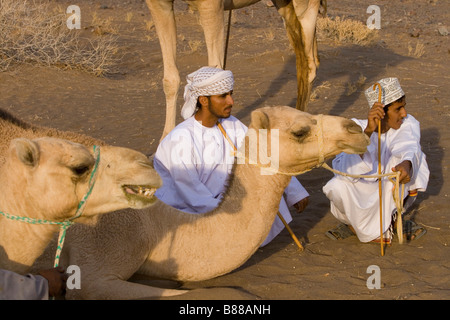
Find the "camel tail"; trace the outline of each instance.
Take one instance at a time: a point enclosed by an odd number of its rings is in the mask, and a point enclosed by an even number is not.
[[[296,108],[302,111],[306,111],[309,100],[310,93],[309,76],[310,69],[309,69],[307,56],[305,50],[304,36],[303,29],[295,13],[292,2],[287,6],[291,6],[284,17],[288,37],[296,55],[296,64],[298,93],[297,98]]]

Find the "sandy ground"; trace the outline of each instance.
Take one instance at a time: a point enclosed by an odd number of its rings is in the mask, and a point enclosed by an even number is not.
[[[258,250],[245,265],[231,273],[209,281],[182,284],[184,288],[200,289],[185,295],[184,299],[420,299],[450,299],[450,218],[447,211],[450,203],[449,158],[446,151],[450,146],[450,92],[449,37],[438,33],[438,27],[449,27],[450,2],[443,0],[409,0],[393,1],[379,0],[375,2],[381,9],[381,25],[379,45],[368,47],[319,41],[321,64],[314,86],[317,94],[309,106],[309,112],[364,118],[367,113],[367,104],[362,91],[372,83],[386,76],[398,77],[407,96],[407,110],[421,122],[422,144],[431,172],[428,190],[419,195],[410,217],[429,231],[422,239],[401,245],[396,241],[386,249],[386,255],[381,258],[379,245],[363,244],[354,237],[334,242],[323,234],[337,223],[329,210],[329,204],[322,192],[322,187],[333,175],[321,168],[298,177],[311,195],[310,204],[302,214],[295,214],[291,226],[306,248],[302,253],[298,251],[286,230],[267,246]],[[110,18],[115,25],[122,56],[116,74],[100,78],[81,72],[27,65],[15,67],[0,74],[0,107],[34,124],[85,133],[114,145],[130,147],[148,154],[155,151],[162,131],[165,115],[165,105],[162,87],[162,57],[154,28],[146,31],[146,21],[152,20],[143,0],[95,1],[80,0],[83,32],[89,32],[89,22],[94,11],[101,18]],[[266,105],[295,105],[296,94],[295,63],[281,19],[274,8],[267,7],[264,1],[251,7],[234,12],[227,66],[236,75],[234,115],[248,123],[251,110]],[[196,18],[182,1],[176,3],[178,30],[178,64],[183,82],[187,74],[207,63],[202,34]],[[374,1],[328,0],[328,13],[330,17],[342,16],[365,22],[369,15],[365,11]],[[371,265],[378,265],[381,271],[381,289],[367,289],[366,281],[370,275],[366,269]],[[423,46],[424,54],[414,55],[416,46]],[[74,3],[67,1],[56,1],[63,6]],[[182,102],[181,90],[178,105]],[[358,80],[366,78],[363,84]]]

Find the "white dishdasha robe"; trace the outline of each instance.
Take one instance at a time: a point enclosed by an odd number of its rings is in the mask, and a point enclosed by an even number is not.
[[[165,137],[158,147],[154,157],[154,166],[163,181],[163,186],[157,190],[155,195],[163,202],[182,211],[195,214],[209,212],[216,208],[220,203],[226,188],[226,182],[232,169],[234,162],[233,148],[223,135],[217,125],[211,128],[205,127],[192,116],[181,123]],[[288,207],[310,195],[294,176],[285,191],[285,198],[281,200],[279,210],[286,222],[293,221]],[[243,141],[248,128],[235,117],[231,116],[220,121],[227,134],[236,147],[239,148]],[[270,242],[274,237],[280,233],[285,226],[277,216],[269,234],[261,246],[263,246]]]
[[[48,300],[49,296],[48,281],[43,277],[39,275],[31,275],[33,274],[21,275],[8,270],[0,269],[0,300]]]
[[[378,182],[377,178],[353,178],[336,175],[322,188],[331,203],[331,212],[339,221],[352,226],[361,242],[368,242],[380,237],[380,219]],[[393,167],[405,160],[412,161],[411,181],[405,185],[405,198],[410,190],[426,191],[429,177],[429,171],[425,154],[421,151],[420,140],[420,124],[413,116],[408,115],[398,130],[392,129],[381,135],[381,169],[383,174],[392,172]],[[332,163],[333,168],[339,171],[354,174],[374,175],[378,173],[378,135],[375,131],[370,138],[370,144],[362,157],[357,154],[350,154],[342,153],[336,156]],[[382,179],[383,227],[383,233],[390,227],[392,214],[397,210],[393,198],[393,189],[394,185],[387,177]],[[364,130],[367,125],[367,120],[352,119]]]

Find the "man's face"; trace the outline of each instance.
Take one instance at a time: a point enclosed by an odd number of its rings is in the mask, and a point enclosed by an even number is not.
[[[385,119],[386,122],[388,127],[396,130],[400,128],[403,122],[403,120],[407,115],[406,109],[405,108],[406,104],[406,100],[404,98],[403,100],[399,102],[395,102],[391,105],[390,105],[386,114],[387,117]]]
[[[208,98],[208,108],[209,112],[218,118],[228,118],[231,114],[231,110],[234,103],[232,96],[233,91],[231,91],[226,93],[218,95],[213,95],[209,97]]]

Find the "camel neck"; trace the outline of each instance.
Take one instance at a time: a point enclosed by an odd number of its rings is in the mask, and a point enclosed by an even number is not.
[[[29,224],[19,221],[10,220],[2,216],[0,218],[0,268],[6,269],[20,273],[27,273],[34,262],[44,250],[51,240],[53,236],[59,230],[58,226],[52,225],[35,225]]]
[[[164,212],[162,219],[166,219],[170,230],[159,230],[160,241],[149,256],[143,272],[153,276],[167,276],[168,271],[173,272],[171,276],[180,280],[195,281],[211,278],[231,271],[243,264],[260,246],[267,236],[278,211],[282,195],[290,180],[289,176],[277,175],[261,175],[259,166],[246,164],[240,164],[234,166],[234,172],[231,177],[227,191],[219,207],[209,213],[201,214],[190,214],[165,208],[161,208]],[[184,252],[185,259],[173,261],[178,252]]]
[[[53,236],[59,229],[59,225],[38,224],[28,223],[24,221],[33,221],[44,217],[34,210],[26,207],[27,203],[21,198],[16,201],[16,197],[8,191],[18,189],[17,185],[15,188],[8,183],[8,179],[5,178],[0,181],[0,186],[7,186],[6,190],[0,189],[0,209],[3,213],[0,217],[0,267],[21,273],[26,273],[35,260],[44,250],[51,240]],[[0,176],[6,177],[5,167],[0,170]],[[14,216],[21,218],[6,218]]]

